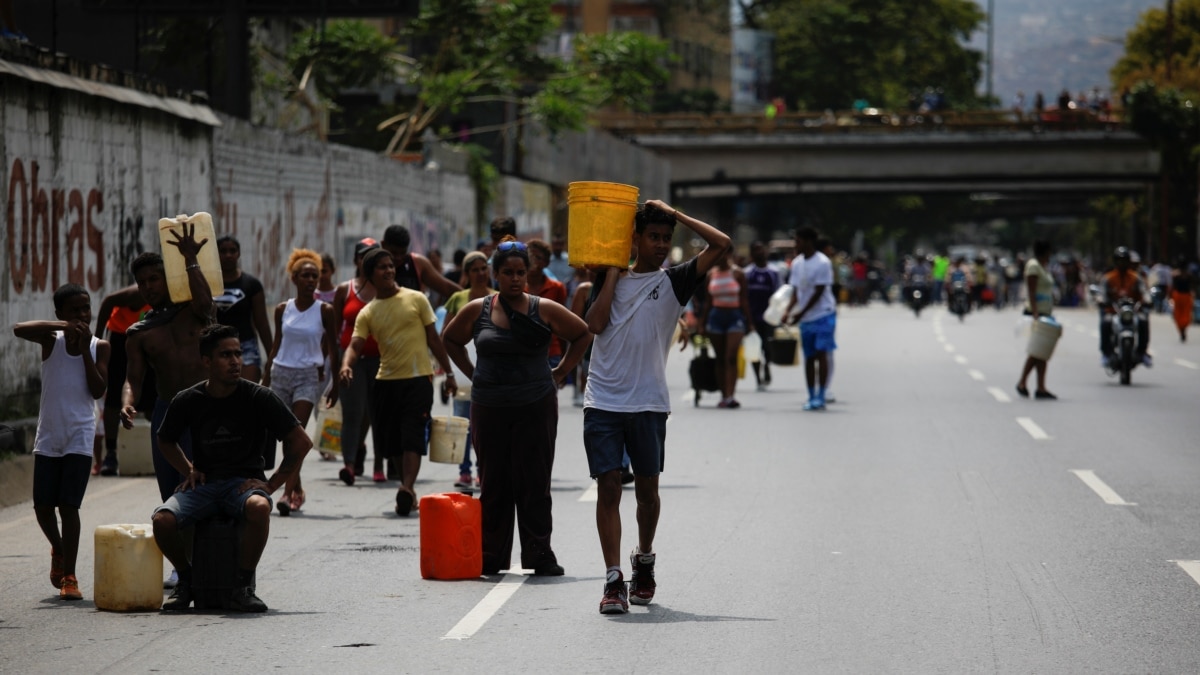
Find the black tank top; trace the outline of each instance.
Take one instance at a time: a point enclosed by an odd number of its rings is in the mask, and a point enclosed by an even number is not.
[[[414,258],[410,252],[400,258],[395,260],[395,281],[399,286],[422,292],[420,276]]]
[[[556,392],[548,361],[548,346],[534,348],[516,341],[511,330],[498,328],[491,319],[494,295],[484,298],[482,310],[473,327],[477,358],[471,389],[472,402],[487,406],[506,407],[528,404]],[[529,317],[540,320],[538,309],[539,297],[530,295]]]

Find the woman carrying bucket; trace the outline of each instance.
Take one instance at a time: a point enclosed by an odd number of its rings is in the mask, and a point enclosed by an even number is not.
[[[462,263],[463,277],[458,281],[467,287],[450,295],[445,304],[446,314],[443,326],[443,337],[445,329],[462,308],[472,301],[497,293],[491,286],[491,279],[486,255],[479,251],[473,251],[465,256]],[[458,480],[454,487],[463,488],[479,487],[478,479],[472,480],[472,463],[470,458],[471,442],[468,434]],[[470,419],[471,403],[469,398],[463,399],[462,385],[470,379],[464,375],[464,383],[460,383],[460,394],[453,400],[453,415],[459,417]],[[474,359],[474,350],[471,346],[468,358]]]
[[[451,319],[443,332],[447,353],[472,382],[471,397],[472,434],[479,461],[482,512],[483,574],[495,574],[510,567],[514,512],[521,542],[521,565],[544,577],[564,574],[551,547],[552,522],[550,484],[554,457],[558,417],[557,390],[581,358],[592,339],[585,322],[562,305],[524,292],[530,263],[527,246],[508,236],[497,245],[491,262],[499,293],[471,301]],[[552,370],[548,362],[549,343],[555,334],[570,342],[562,360]],[[477,356],[472,364],[465,345],[474,340]]]
[[[1035,323],[1043,317],[1050,318],[1053,305],[1054,280],[1047,269],[1051,248],[1049,241],[1039,240],[1034,243],[1034,257],[1026,264],[1024,273],[1027,289],[1027,306],[1024,314],[1031,316]],[[1021,397],[1028,397],[1027,379],[1031,371],[1037,370],[1037,388],[1034,394],[1036,399],[1053,400],[1058,397],[1046,389],[1045,377],[1048,360],[1029,355],[1026,360],[1016,390]]]

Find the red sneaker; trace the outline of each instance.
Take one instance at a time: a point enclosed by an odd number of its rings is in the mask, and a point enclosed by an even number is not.
[[[628,612],[628,595],[622,573],[618,571],[609,572],[602,599],[599,606],[600,614],[622,614]]]
[[[655,594],[656,584],[654,577],[655,553],[643,554],[636,547],[630,555],[632,574],[629,590],[629,601],[637,605],[646,605],[650,604]]]
[[[67,600],[81,600],[83,596],[78,587],[78,582],[75,575],[67,575],[62,578],[60,593],[60,599]]]

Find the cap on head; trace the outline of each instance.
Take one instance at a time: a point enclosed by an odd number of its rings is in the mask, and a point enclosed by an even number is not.
[[[370,250],[378,247],[378,243],[374,238],[366,237],[355,244],[354,255],[356,258],[361,256]]]

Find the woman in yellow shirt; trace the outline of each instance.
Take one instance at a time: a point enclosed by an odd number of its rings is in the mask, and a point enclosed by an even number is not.
[[[379,346],[380,364],[376,379],[373,416],[373,433],[380,437],[377,445],[387,457],[400,457],[403,476],[396,497],[396,513],[402,516],[408,516],[416,500],[414,485],[426,447],[426,436],[433,400],[432,367],[428,355],[431,351],[447,375],[449,395],[458,391],[444,346],[435,328],[436,317],[429,302],[423,294],[397,285],[394,258],[386,250],[378,249],[367,253],[362,262],[364,275],[376,291],[376,297],[359,312],[350,344],[343,357],[340,375],[343,386],[348,386],[353,378],[353,367],[368,338],[373,337]]]

